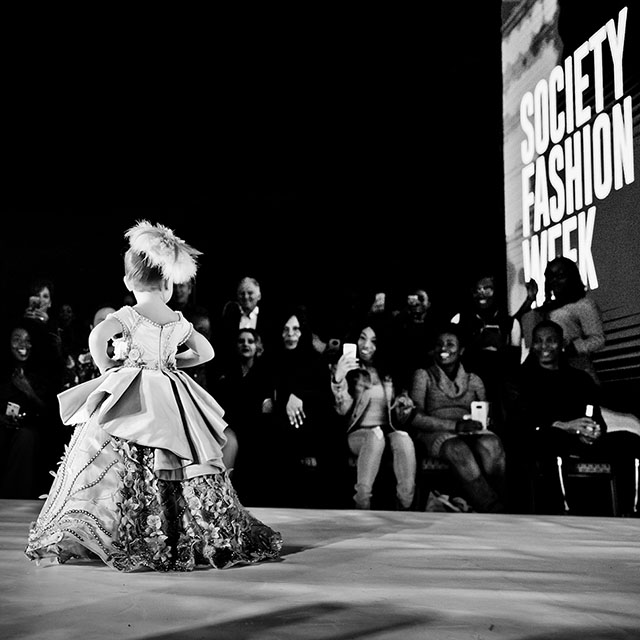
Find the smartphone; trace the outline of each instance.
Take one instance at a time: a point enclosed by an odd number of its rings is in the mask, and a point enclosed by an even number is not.
[[[471,404],[471,419],[480,422],[485,430],[488,426],[489,408],[489,403],[485,401],[473,401]]]
[[[343,354],[350,357],[357,358],[357,345],[354,343],[344,343],[343,346]]]
[[[20,414],[20,405],[17,404],[12,402],[8,402],[7,404],[6,411],[6,416],[12,417],[16,417],[17,418]]]

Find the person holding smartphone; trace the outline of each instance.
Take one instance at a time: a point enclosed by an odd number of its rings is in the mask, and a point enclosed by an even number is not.
[[[347,440],[350,451],[356,458],[356,479],[354,501],[356,509],[371,509],[374,483],[379,473],[385,449],[388,445],[391,451],[396,485],[396,500],[399,509],[408,510],[412,508],[415,494],[416,466],[416,455],[413,441],[402,425],[409,416],[413,405],[407,395],[396,389],[384,357],[383,344],[386,337],[382,325],[369,320],[364,322],[354,342],[344,344],[343,353],[337,362],[332,373],[331,388],[334,398],[334,407],[338,414],[346,417]]]
[[[430,351],[434,336],[434,332],[438,324],[438,313],[433,309],[430,297],[426,289],[422,287],[415,287],[408,290],[405,307],[393,316],[390,336],[392,343],[390,364],[397,382],[400,386],[408,388],[414,371],[418,368],[423,368],[432,364],[432,357]]]
[[[60,328],[53,310],[54,287],[50,279],[37,277],[30,284],[28,302],[23,314],[23,320],[31,335],[32,341],[36,347],[35,355],[42,360],[44,366],[48,366],[52,371],[52,375],[64,377],[64,361],[62,353],[62,345]]]
[[[472,403],[486,400],[485,384],[478,375],[466,371],[461,361],[464,350],[460,329],[454,324],[443,326],[436,334],[434,352],[434,363],[431,367],[416,370],[414,374],[410,394],[416,408],[410,419],[411,432],[419,451],[424,455],[444,461],[448,464],[464,493],[464,497],[476,512],[504,512],[506,459],[502,440],[479,421],[471,418],[470,411]]]
[[[24,317],[45,324],[49,322],[51,314],[53,291],[53,285],[48,279],[38,278],[31,282],[29,290],[29,296],[28,305],[24,313]]]

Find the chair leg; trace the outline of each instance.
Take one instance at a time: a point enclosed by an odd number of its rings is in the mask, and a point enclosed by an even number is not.
[[[570,509],[567,500],[567,496],[564,483],[563,470],[563,462],[561,457],[557,456],[556,460],[557,464],[558,477],[563,500],[565,514],[569,513]]]
[[[638,515],[639,487],[639,475],[640,459],[636,458],[634,459],[635,473],[635,490],[634,497],[633,512],[632,510],[633,515]]]
[[[615,517],[620,516],[618,504],[617,487],[615,476],[612,474],[610,477],[610,486],[612,509],[612,515]]]

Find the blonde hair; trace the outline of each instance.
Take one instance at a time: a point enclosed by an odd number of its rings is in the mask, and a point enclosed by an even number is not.
[[[198,265],[196,259],[202,253],[181,239],[170,229],[160,224],[154,225],[145,220],[141,220],[124,234],[131,244],[124,257],[125,275],[131,285],[142,290],[152,290],[160,287],[162,283],[170,280],[178,284],[189,281],[195,277]]]
[[[141,253],[129,248],[124,255],[124,264],[125,276],[132,287],[142,291],[147,290],[160,289],[165,279],[161,269],[155,265],[150,265],[146,258],[145,254]]]

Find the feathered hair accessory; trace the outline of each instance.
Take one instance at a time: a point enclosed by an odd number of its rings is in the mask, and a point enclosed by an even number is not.
[[[189,245],[181,239],[169,228],[160,224],[154,225],[145,220],[140,220],[125,233],[132,250],[143,255],[148,264],[161,270],[163,277],[179,284],[191,280],[196,274],[198,266],[196,258],[203,253]]]

